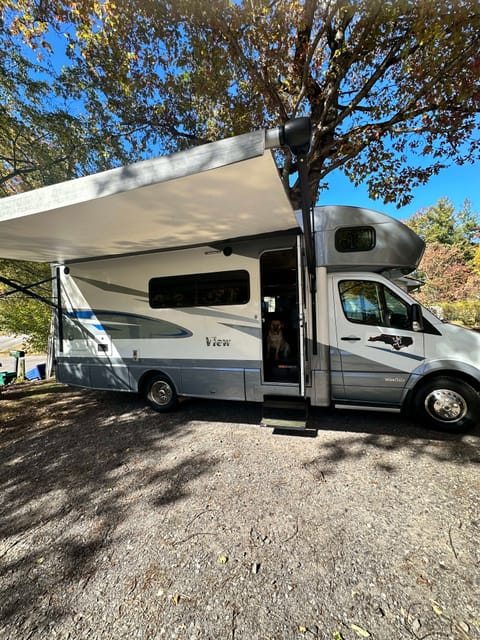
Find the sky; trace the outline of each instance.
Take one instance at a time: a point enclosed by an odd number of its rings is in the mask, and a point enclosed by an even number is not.
[[[405,220],[409,218],[420,209],[435,205],[440,197],[447,197],[454,205],[456,210],[461,210],[465,198],[471,201],[472,211],[477,213],[480,219],[480,163],[459,166],[454,165],[441,171],[437,176],[433,176],[426,185],[418,187],[412,191],[413,198],[410,204],[399,209],[393,204],[385,204],[380,200],[371,200],[368,196],[367,188],[362,186],[356,187],[338,170],[326,177],[330,189],[321,192],[320,200],[318,204],[323,205],[329,204],[359,206],[376,210],[401,220]]]

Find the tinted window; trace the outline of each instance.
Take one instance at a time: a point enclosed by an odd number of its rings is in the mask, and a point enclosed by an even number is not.
[[[389,289],[380,283],[371,281],[349,280],[338,283],[343,310],[347,319],[353,322],[372,325],[372,324],[401,329],[411,329],[409,317],[409,307],[405,302]]]
[[[238,305],[247,303],[250,297],[249,274],[244,270],[233,271],[152,278],[149,283],[149,300],[151,308],[171,308],[205,306]]]
[[[407,304],[387,288],[384,288],[385,301],[388,317],[389,326],[401,329],[410,329],[411,325],[409,315],[409,308]]]
[[[335,234],[335,247],[338,252],[347,252],[368,251],[373,249],[375,245],[375,230],[371,227],[346,227],[337,230]]]
[[[385,319],[383,313],[383,306],[381,300],[381,284],[369,281],[359,281],[353,280],[339,282],[340,295],[344,312],[349,321],[367,324],[385,324]]]

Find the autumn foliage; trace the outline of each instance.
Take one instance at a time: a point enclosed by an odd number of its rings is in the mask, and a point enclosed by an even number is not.
[[[459,320],[466,324],[476,324],[478,319],[480,324],[480,273],[477,267],[479,251],[478,243],[480,227],[480,221],[477,213],[473,212],[469,202],[465,200],[463,208],[457,212],[449,198],[441,198],[436,204],[418,212],[406,223],[426,241],[426,248],[417,275],[424,283],[422,289],[414,295],[425,306],[441,310],[441,315],[447,320]]]
[[[478,125],[480,62],[478,42],[480,19],[479,0],[379,0],[242,0],[231,2],[225,0],[158,2],[139,0],[4,0],[0,25],[1,49],[25,55],[25,46],[34,51],[51,77],[52,98],[67,97],[80,141],[94,145],[91,158],[102,164],[99,141],[107,146],[115,163],[122,149],[137,158],[151,156],[262,127],[272,127],[300,115],[310,115],[314,126],[312,146],[308,158],[310,184],[314,201],[327,183],[327,175],[339,168],[356,184],[367,184],[372,197],[402,205],[409,203],[411,190],[452,162],[470,162],[479,157],[480,141],[475,134]],[[282,178],[295,206],[299,201],[295,162],[288,151],[277,156]],[[79,154],[79,160],[69,164],[83,172],[86,159]],[[75,159],[78,150],[68,144],[67,151]]]
[[[418,275],[425,280],[425,285],[416,296],[419,301],[427,307],[436,305],[445,302],[457,302],[476,297],[480,294],[480,277],[474,273],[472,267],[464,261],[464,255],[460,247],[437,244],[427,244]]]

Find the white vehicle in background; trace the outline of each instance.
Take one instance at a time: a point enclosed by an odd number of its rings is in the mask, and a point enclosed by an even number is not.
[[[444,323],[409,296],[401,280],[419,265],[425,243],[403,223],[375,211],[346,206],[304,207],[301,218],[294,213],[282,188],[269,149],[288,143],[300,157],[304,151],[302,122],[294,121],[277,130],[255,132],[168,156],[0,200],[0,256],[52,262],[56,313],[55,343],[56,375],[60,382],[92,388],[139,392],[158,411],[172,410],[180,396],[277,403],[283,399],[300,401],[304,405],[391,411],[410,410],[418,422],[441,429],[466,430],[480,423],[480,334]]]

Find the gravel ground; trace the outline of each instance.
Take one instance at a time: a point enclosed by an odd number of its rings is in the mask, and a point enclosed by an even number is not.
[[[288,640],[292,639],[471,640],[480,638],[479,583],[479,433],[455,437],[421,429],[396,414],[312,411],[309,424],[319,430],[316,438],[277,436],[261,426],[261,405],[193,400],[184,401],[177,412],[167,415],[154,414],[137,396],[72,389],[48,381],[8,386],[0,395],[0,639],[67,639]]]

